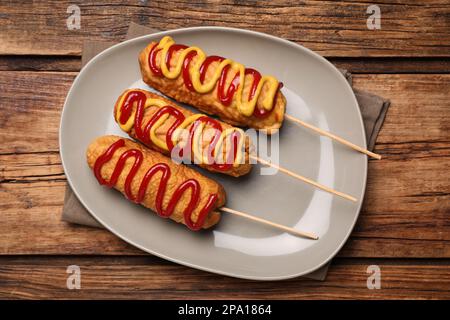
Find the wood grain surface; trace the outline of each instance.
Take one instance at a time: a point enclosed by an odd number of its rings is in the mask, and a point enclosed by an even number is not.
[[[0,11],[2,15],[0,26],[3,31],[0,35],[0,53],[6,54],[67,55],[80,55],[82,39],[118,41],[122,40],[131,21],[161,30],[198,26],[221,26],[243,28],[267,33],[288,39],[301,44],[326,56],[360,57],[365,56],[391,56],[450,57],[450,8],[446,0],[425,1],[422,5],[415,1],[377,1],[381,11],[382,19],[381,29],[375,32],[367,28],[367,7],[374,2],[369,0],[359,1],[267,1],[258,5],[258,1],[201,1],[179,0],[174,1],[154,0],[149,1],[113,0],[100,5],[97,1],[85,1],[78,3],[81,11],[81,29],[69,33],[66,26],[67,8],[73,2],[67,1],[4,1],[0,2]]]
[[[285,299],[320,298],[365,299],[400,298],[433,299],[450,298],[450,18],[449,2],[436,0],[420,4],[415,1],[377,1],[382,13],[381,30],[368,30],[366,25],[368,1],[271,1],[262,5],[255,1],[107,1],[84,1],[81,5],[81,30],[68,31],[66,27],[68,1],[0,1],[0,164],[0,298],[136,298],[155,299],[162,298]],[[59,120],[65,97],[81,66],[82,40],[121,41],[131,21],[163,30],[182,27],[208,25],[239,27],[268,33],[294,41],[325,55],[333,63],[352,72],[355,87],[390,99],[392,103],[374,149],[384,157],[381,161],[369,161],[369,176],[363,209],[351,237],[332,264],[326,282],[299,279],[277,282],[259,282],[234,279],[183,267],[146,254],[120,240],[105,230],[72,225],[60,220],[65,188],[67,183],[61,164],[58,145]],[[67,290],[67,265],[78,264],[82,271],[82,290]],[[367,266],[379,265],[382,271],[382,289],[367,290]]]
[[[29,258],[14,257],[5,259],[0,257],[0,273],[3,280],[0,289],[0,298],[32,298],[37,297],[59,299],[94,299],[100,297],[110,299],[212,299],[313,299],[377,299],[394,298],[405,299],[413,297],[420,299],[445,299],[450,297],[448,290],[450,283],[450,267],[445,263],[436,261],[431,264],[413,260],[406,263],[397,261],[371,260],[336,259],[325,282],[320,282],[298,278],[279,282],[261,282],[237,279],[217,275],[181,266],[152,257],[58,257],[50,259],[46,257],[35,257]],[[378,290],[367,290],[367,266],[374,263],[379,266],[382,273],[382,287]],[[69,265],[80,266],[81,276],[81,290],[68,290],[66,284],[67,275],[66,270]]]

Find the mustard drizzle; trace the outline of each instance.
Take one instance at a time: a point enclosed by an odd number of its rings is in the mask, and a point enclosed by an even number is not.
[[[169,79],[176,79],[180,74],[182,70],[182,66],[185,59],[188,54],[193,51],[197,51],[196,62],[190,66],[191,81],[195,90],[199,93],[207,93],[214,89],[219,79],[224,68],[229,64],[231,69],[239,73],[240,80],[235,99],[237,108],[240,113],[248,117],[252,115],[263,87],[266,82],[270,85],[265,97],[262,102],[262,107],[269,112],[273,107],[274,98],[278,90],[278,80],[272,76],[266,75],[262,76],[252,99],[248,101],[243,101],[243,92],[245,76],[245,66],[230,59],[224,59],[215,70],[213,75],[209,82],[202,83],[200,80],[200,68],[207,57],[205,53],[199,48],[194,46],[182,50],[174,67],[167,66],[164,58],[167,55],[169,48],[176,43],[170,36],[164,36],[157,45],[157,49],[161,49],[160,67],[163,75]]]
[[[240,136],[237,147],[237,153],[233,163],[233,167],[237,167],[241,163],[243,156],[242,151],[245,135],[244,130],[234,127],[223,130],[214,149],[214,156],[216,157],[222,149],[225,140],[229,139],[234,132],[238,132]],[[201,122],[194,133],[192,145],[193,154],[200,164],[210,164],[207,156],[204,155],[202,151],[199,143],[205,128],[205,123]],[[156,134],[156,130],[161,127],[170,116],[170,114],[164,114],[157,120],[151,128],[149,133],[151,142],[158,147],[168,152],[170,151],[166,141],[158,138]],[[116,109],[115,118],[121,129],[128,133],[132,129],[135,124],[135,118],[137,107],[133,106],[133,111],[125,124],[121,124],[119,120],[122,113],[122,107],[127,94],[123,94]],[[207,116],[203,114],[193,114],[185,119],[174,131],[171,137],[174,146],[178,144],[183,129],[185,129],[199,119],[199,118]],[[166,101],[160,99],[147,98],[144,108],[154,107],[161,108],[168,105]],[[226,160],[228,157],[228,153],[232,151],[231,149],[224,155]]]

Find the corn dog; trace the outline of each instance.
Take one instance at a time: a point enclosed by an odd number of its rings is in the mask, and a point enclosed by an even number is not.
[[[110,135],[97,138],[89,145],[86,154],[88,165],[93,171],[100,184],[115,188],[123,194],[130,200],[140,204],[154,211],[159,215],[184,224],[194,231],[203,228],[208,228],[216,224],[220,219],[220,213],[214,209],[224,206],[226,197],[224,189],[221,185],[190,168],[181,164],[176,164],[170,159],[155,151],[144,148],[139,144],[128,139]]]
[[[189,147],[187,151],[190,162],[194,162],[200,166],[214,172],[218,172],[237,177],[249,173],[252,167],[249,161],[249,155],[250,139],[245,134],[242,129],[236,128],[202,114],[196,114],[156,94],[141,89],[128,89],[118,98],[114,108],[114,117],[121,129],[129,134],[129,136],[143,143],[147,146],[164,154],[170,156],[174,147],[183,139],[177,130],[184,128],[189,135],[184,138],[185,145]]]
[[[152,42],[140,52],[139,60],[143,81],[166,95],[178,101],[189,104],[208,114],[216,115],[226,122],[233,125],[258,129],[266,129],[268,133],[272,133],[282,126],[286,104],[286,99],[280,91],[282,84],[272,76],[262,75],[254,69],[246,68],[241,64],[232,60],[217,56],[207,56],[199,47],[189,47],[175,43],[171,37],[167,36],[156,42]]]

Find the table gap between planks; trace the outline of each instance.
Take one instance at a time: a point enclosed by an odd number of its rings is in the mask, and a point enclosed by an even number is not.
[[[81,30],[68,30],[66,25],[68,1],[0,1],[0,224],[0,298],[192,298],[255,299],[350,298],[415,298],[419,299],[450,298],[450,18],[450,6],[447,1],[432,0],[420,5],[414,1],[376,1],[381,10],[381,30],[368,30],[366,9],[373,1],[272,1],[259,6],[256,1],[143,1],[84,1],[81,5]],[[163,30],[191,26],[211,25],[244,28],[276,35],[306,46],[353,73],[355,87],[389,98],[392,104],[374,150],[384,156],[381,161],[370,161],[366,197],[359,220],[349,240],[333,262],[325,282],[297,279],[279,282],[255,282],[220,276],[180,266],[146,254],[130,246],[106,231],[67,224],[60,220],[66,181],[58,151],[58,129],[62,105],[68,90],[81,65],[82,40],[121,41],[131,21]],[[73,263],[82,267],[82,290],[67,290],[66,285],[66,267]],[[368,265],[379,265],[382,272],[382,289],[369,291],[366,285]]]

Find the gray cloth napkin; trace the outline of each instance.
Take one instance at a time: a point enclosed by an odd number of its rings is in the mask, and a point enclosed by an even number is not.
[[[368,149],[373,150],[378,134],[384,121],[387,110],[390,104],[389,100],[383,98],[369,93],[354,89],[355,95],[359,104],[365,127]],[[103,226],[95,220],[83,206],[77,198],[69,186],[67,186],[65,194],[64,204],[62,214],[62,220],[72,223],[94,227],[103,228]],[[116,43],[112,42],[84,41],[82,60],[82,67],[96,55]],[[153,33],[159,31],[154,29],[133,23],[131,23],[128,30],[125,40]],[[309,274],[304,277],[316,280],[325,280],[330,262],[324,266]],[[348,81],[352,85],[352,78],[350,73],[345,70],[341,70]]]

